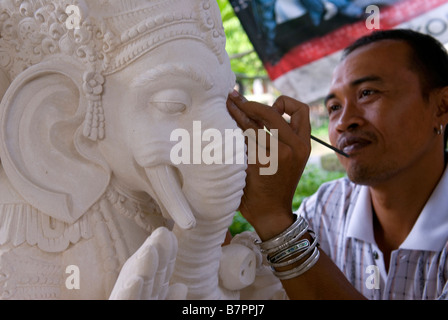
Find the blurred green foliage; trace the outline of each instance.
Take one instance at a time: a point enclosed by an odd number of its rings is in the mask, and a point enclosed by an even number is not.
[[[341,178],[345,176],[345,172],[341,171],[329,171],[325,170],[318,166],[314,164],[308,164],[305,169],[301,179],[296,190],[293,200],[293,211],[297,210],[300,206],[304,199],[314,194],[323,183]]]
[[[344,177],[346,172],[336,171],[327,171],[314,164],[308,164],[305,169],[294,196],[292,205],[295,212],[298,209],[304,199],[314,194],[323,183]],[[231,234],[234,235],[246,231],[253,231],[253,228],[244,218],[239,211],[235,216],[232,224],[230,227]]]
[[[239,211],[234,215],[233,221],[230,227],[229,226],[229,230],[232,236],[241,233],[245,231],[254,231],[253,227],[252,227],[242,215]]]
[[[231,67],[233,72],[238,75],[243,75],[246,77],[264,76],[267,74],[260,59],[254,50],[253,46],[241,25],[239,20],[235,14],[233,8],[228,0],[217,0],[220,9],[226,36],[226,50],[231,59]],[[249,54],[243,55],[242,54],[250,52]]]

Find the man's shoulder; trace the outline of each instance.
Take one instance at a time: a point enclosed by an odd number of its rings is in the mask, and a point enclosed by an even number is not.
[[[343,205],[346,208],[350,203],[354,203],[359,192],[360,186],[351,181],[346,177],[341,178],[323,183],[314,194],[307,198],[303,201],[302,206],[309,209],[319,207],[321,208],[324,207],[328,209]]]
[[[314,196],[325,199],[329,198],[333,198],[350,196],[355,190],[359,188],[359,186],[351,181],[346,177],[343,177],[338,179],[326,182],[321,185],[316,192]]]
[[[342,239],[337,238],[343,233],[351,218],[353,211],[357,204],[359,196],[362,186],[354,183],[346,177],[327,182],[321,185],[317,191],[311,196],[303,201],[297,213],[307,219],[312,229],[319,232],[319,237],[321,241],[322,248],[329,248],[327,243],[336,243]]]

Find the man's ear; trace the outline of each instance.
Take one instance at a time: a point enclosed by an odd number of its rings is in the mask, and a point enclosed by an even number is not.
[[[438,90],[437,108],[436,111],[436,116],[439,120],[439,125],[444,125],[448,124],[448,86]]]
[[[56,59],[49,62],[39,64],[24,71],[13,81],[6,92],[1,104],[0,147],[2,164],[8,177],[15,188],[32,206],[52,217],[65,222],[72,223],[85,213],[104,193],[109,183],[111,172],[98,150],[96,142],[91,141],[80,134],[87,102],[81,91],[83,70],[79,65]],[[81,153],[79,145],[84,146]]]

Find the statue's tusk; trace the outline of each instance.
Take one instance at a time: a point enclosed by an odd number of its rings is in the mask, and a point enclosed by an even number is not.
[[[192,229],[196,224],[196,220],[191,210],[190,206],[181,189],[180,183],[172,166],[164,165],[161,165],[145,169],[147,177],[149,178],[158,202],[164,215],[171,217],[178,226],[183,229]]]

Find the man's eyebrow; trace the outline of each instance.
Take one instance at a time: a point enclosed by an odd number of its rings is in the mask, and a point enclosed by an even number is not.
[[[368,82],[383,82],[383,80],[381,77],[374,75],[369,75],[355,80],[350,83],[351,86],[357,86],[363,83]]]
[[[362,77],[352,81],[351,83],[350,81],[350,86],[353,87],[359,86],[361,84],[368,82],[381,82],[385,81],[380,77],[375,75],[371,75],[363,77]],[[327,105],[327,102],[332,99],[336,97],[336,94],[332,93],[331,93],[327,95],[324,100],[324,105]]]
[[[193,68],[179,64],[165,64],[155,67],[143,72],[133,79],[130,83],[131,87],[141,87],[154,82],[160,81],[161,78],[166,77],[184,77],[194,81],[200,83],[205,90],[209,90],[213,87],[213,83],[209,75],[201,70]]]
[[[333,93],[331,93],[327,95],[324,100],[324,105],[326,106],[329,100],[330,100],[336,97],[337,96]]]

